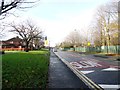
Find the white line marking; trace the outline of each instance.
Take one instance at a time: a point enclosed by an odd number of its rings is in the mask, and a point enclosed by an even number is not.
[[[103,88],[113,88],[117,90],[119,87],[120,89],[120,85],[109,85],[103,84],[99,84],[99,86],[101,86]]]
[[[101,70],[103,71],[118,71],[120,69],[114,68],[107,68],[105,69]]]
[[[92,71],[80,71],[84,74],[86,74],[94,72],[94,70]]]

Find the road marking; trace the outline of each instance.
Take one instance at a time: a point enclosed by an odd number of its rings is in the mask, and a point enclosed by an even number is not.
[[[79,68],[77,69],[82,68],[88,68],[92,67],[90,68],[95,67],[102,67],[102,65],[97,62],[85,60],[81,60],[83,61],[74,62],[70,62],[70,64],[76,68]]]
[[[69,67],[79,78],[91,88],[94,88],[94,90],[99,90],[97,89],[102,90],[104,89],[102,88],[98,85],[92,81],[92,80],[87,77],[81,72],[79,71],[70,64],[69,62],[62,58],[56,53],[55,53],[61,61]]]
[[[102,71],[118,71],[120,69],[114,68],[108,68],[101,70]]]
[[[120,85],[109,85],[103,84],[99,84],[99,86],[101,86],[103,88],[112,88],[116,89],[116,90],[120,88]]]
[[[84,74],[88,74],[94,72],[94,70],[90,71],[80,71]]]

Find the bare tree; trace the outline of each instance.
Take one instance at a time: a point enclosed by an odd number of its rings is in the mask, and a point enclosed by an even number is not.
[[[97,42],[99,42],[100,45],[99,46],[103,46],[106,45],[105,41],[106,42],[106,37],[105,36],[106,36],[106,26],[107,26],[107,21],[106,21],[106,13],[105,13],[105,10],[106,8],[105,5],[103,5],[98,8],[96,15],[97,15],[97,19],[96,20],[98,21],[96,22],[96,32],[95,33],[97,32],[96,37],[99,38]],[[101,40],[99,41],[99,40]],[[98,46],[98,45],[97,45]]]
[[[93,27],[96,27],[96,32],[94,33],[98,32],[99,34],[98,33],[100,39],[98,39],[102,42],[100,44],[104,46],[105,45],[109,46],[112,45],[111,40],[113,36],[112,36],[111,32],[115,31],[115,29],[116,31],[118,26],[117,19],[118,21],[118,17],[117,13],[118,15],[117,6],[118,4],[115,2],[108,2],[108,3],[99,7],[97,11],[96,16],[97,17],[96,20],[96,25]]]
[[[0,17],[1,15],[5,16],[9,13],[8,12],[12,10],[13,9],[21,9],[30,8],[34,6],[38,1],[41,1],[39,0],[34,1],[36,0],[1,0],[0,3]]]
[[[65,40],[66,41],[61,42],[60,47],[63,48],[67,47],[67,48],[71,47],[71,43]]]
[[[33,39],[34,49],[42,49],[40,48],[44,47],[44,42],[42,38],[43,37],[37,37]]]
[[[6,25],[3,24],[2,20],[10,14],[14,15],[14,12],[11,10],[17,9],[21,10],[25,10],[27,8],[33,8],[31,7],[36,6],[36,3],[37,5],[40,0],[0,0],[0,22],[1,20],[0,25],[0,37],[3,37],[4,35],[3,31],[4,29],[5,27],[6,29]]]
[[[75,46],[81,46],[82,44],[83,38],[80,34],[80,32],[79,32],[75,29],[74,31],[70,32],[70,34],[65,38],[65,42],[63,42],[67,45],[72,46],[74,47]]]
[[[106,3],[106,4],[99,7],[98,8],[96,14],[96,18],[94,19],[96,24],[95,24],[92,26],[96,28],[96,29],[94,33],[94,44],[97,46],[107,46],[107,53],[109,53],[109,46],[113,45],[117,45],[119,44],[118,41],[118,37],[119,39],[118,35],[119,31],[118,30],[119,26],[118,21],[118,17],[119,13],[118,8],[118,3],[116,2],[110,2]]]
[[[10,31],[13,32],[14,32],[20,36],[21,36],[21,37],[23,40],[25,44],[25,50],[28,51],[29,44],[33,41],[34,38],[40,38],[42,33],[41,29],[40,31],[38,27],[29,21],[25,22],[27,23],[21,23],[18,25],[13,24],[9,25],[11,26],[13,30]]]

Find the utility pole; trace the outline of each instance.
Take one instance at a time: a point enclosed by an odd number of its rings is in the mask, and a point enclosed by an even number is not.
[[[76,29],[74,29],[75,35],[75,40],[74,44],[73,48],[74,46],[74,52],[76,50],[76,46],[77,42],[76,37]]]

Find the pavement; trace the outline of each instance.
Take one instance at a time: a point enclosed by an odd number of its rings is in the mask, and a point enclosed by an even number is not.
[[[48,84],[48,88],[51,90],[52,89],[76,89],[74,90],[79,89],[85,90],[89,90],[91,89],[87,86],[89,85],[87,85],[73,73],[60,59],[51,51],[50,59],[49,72]]]

